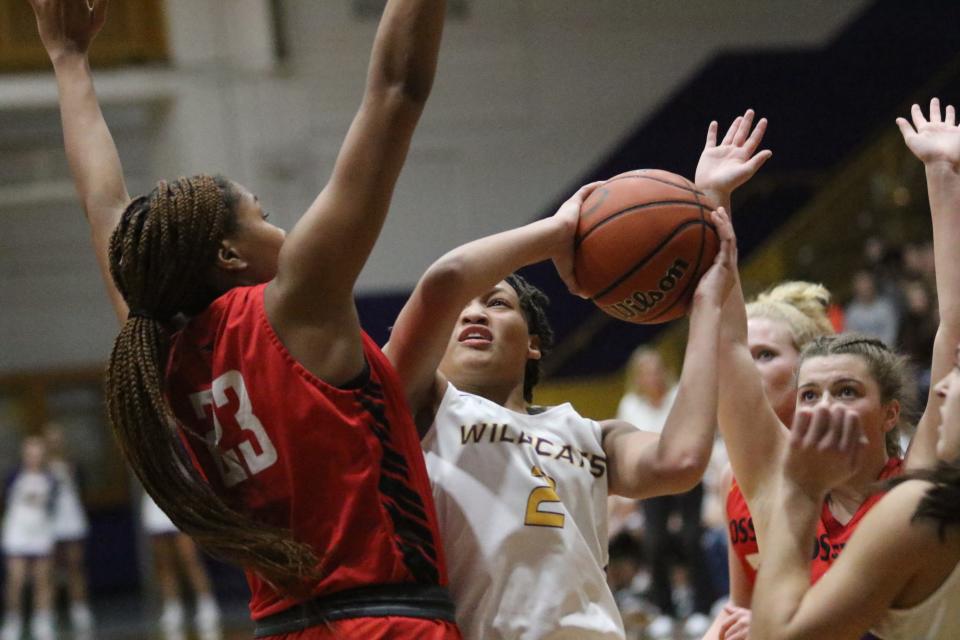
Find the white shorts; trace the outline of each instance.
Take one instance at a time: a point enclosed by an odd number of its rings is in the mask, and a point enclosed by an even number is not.
[[[141,513],[144,530],[150,535],[167,535],[180,532],[169,518],[149,496],[148,494],[144,493],[142,503]]]

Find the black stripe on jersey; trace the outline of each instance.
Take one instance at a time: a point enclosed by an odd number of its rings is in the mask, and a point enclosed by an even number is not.
[[[416,582],[423,584],[437,584],[440,578],[435,537],[431,529],[422,497],[411,485],[408,460],[394,447],[391,436],[391,426],[387,418],[382,389],[372,378],[362,392],[357,395],[357,400],[371,418],[366,423],[380,442],[383,453],[380,462],[380,478],[379,487],[381,502],[391,519],[394,530],[394,541],[403,558],[404,563]]]

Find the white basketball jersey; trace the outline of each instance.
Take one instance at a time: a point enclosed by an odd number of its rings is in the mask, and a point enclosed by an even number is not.
[[[601,442],[601,425],[580,415],[567,403],[534,415],[521,414],[448,385],[435,421],[423,441],[450,577],[450,587],[457,609],[457,621],[466,640],[599,639],[624,639],[623,625],[604,573],[607,562],[607,470]]]

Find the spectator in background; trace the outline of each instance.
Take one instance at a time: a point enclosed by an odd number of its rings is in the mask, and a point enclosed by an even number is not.
[[[918,279],[905,282],[903,286],[905,306],[896,343],[901,353],[908,356],[913,366],[917,368],[919,398],[926,399],[930,383],[930,373],[929,364],[932,360],[933,347],[939,322],[937,309],[933,302],[931,291],[923,280]]]
[[[20,640],[23,627],[22,615],[24,587],[27,582],[29,571],[33,584],[33,613],[31,619],[29,637],[33,640],[55,640],[51,575],[51,558],[54,548],[53,506],[56,493],[56,481],[48,469],[46,445],[41,437],[31,436],[23,440],[21,466],[9,476],[5,485],[4,498],[5,508],[2,527],[2,547],[6,562],[6,608],[0,640]]]
[[[660,613],[646,630],[647,636],[654,639],[673,637],[676,624],[677,609],[674,601],[671,574],[670,536],[668,522],[672,513],[679,512],[682,519],[681,541],[688,579],[693,593],[693,613],[684,624],[684,634],[690,637],[699,637],[709,628],[710,620],[708,616],[713,599],[711,583],[701,544],[702,531],[701,518],[701,506],[703,499],[703,485],[699,484],[692,490],[683,494],[651,498],[642,502],[645,523],[644,536],[644,549],[651,574],[649,597]],[[628,367],[627,391],[619,403],[617,418],[658,433],[662,429],[675,399],[677,388],[659,353],[649,348],[640,347],[632,354]]]
[[[160,623],[163,640],[186,640],[185,615],[178,566],[181,568],[196,597],[195,627],[200,640],[221,640],[220,610],[214,595],[210,578],[195,544],[190,537],[178,530],[172,521],[148,495],[144,492],[141,505],[141,517],[144,530],[149,537],[156,581],[163,602]]]
[[[875,277],[870,271],[860,270],[853,275],[853,298],[845,310],[845,331],[860,333],[881,339],[886,345],[895,344],[899,325],[897,312],[894,302],[886,296],[879,293]]]
[[[67,456],[64,433],[60,425],[51,422],[44,429],[43,434],[49,454],[49,470],[57,483],[56,497],[53,503],[53,522],[55,545],[53,577],[65,580],[69,594],[71,627],[76,640],[85,640],[92,638],[93,618],[89,604],[84,553],[85,541],[89,532],[89,526],[80,495],[77,469]]]

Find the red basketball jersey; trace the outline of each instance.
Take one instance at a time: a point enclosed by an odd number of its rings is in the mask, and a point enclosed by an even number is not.
[[[846,524],[842,524],[835,519],[829,508],[829,502],[825,501],[822,508],[813,549],[813,562],[811,568],[811,583],[814,583],[824,575],[843,549],[859,523],[866,514],[883,497],[883,493],[878,492],[871,495],[861,504],[852,517]],[[890,458],[876,480],[884,480],[899,475],[902,471],[903,460],[898,457]]]
[[[231,289],[174,335],[166,375],[167,393],[189,451],[218,494],[259,521],[290,529],[296,539],[312,546],[320,559],[324,577],[312,588],[315,596],[362,586],[408,582],[445,585],[447,580],[429,482],[417,433],[396,374],[379,348],[365,333],[361,340],[370,375],[349,390],[332,386],[312,375],[289,354],[268,321],[263,304],[265,285]],[[254,620],[283,610],[296,603],[282,596],[251,571],[246,573],[251,592],[250,610]]]
[[[753,521],[746,501],[734,477],[727,497],[726,508],[728,523],[728,541],[742,568],[749,582],[751,589],[755,583],[759,561],[759,551]]]
[[[862,518],[882,498],[883,493],[878,492],[868,497],[859,507],[852,518],[844,525],[837,521],[832,514],[827,501],[823,504],[813,548],[813,555],[811,569],[811,583],[815,583],[829,568],[839,555]],[[748,579],[751,589],[755,583],[760,557],[753,523],[746,501],[734,478],[727,499],[727,509],[729,541]],[[884,480],[901,474],[903,462],[901,458],[890,458],[877,479]]]

